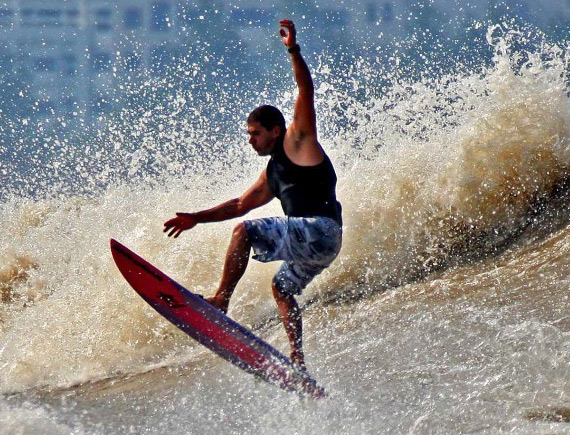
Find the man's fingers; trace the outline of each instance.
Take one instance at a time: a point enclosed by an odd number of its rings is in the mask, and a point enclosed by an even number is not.
[[[167,232],[168,231],[172,228],[176,226],[175,223],[169,222],[168,222],[164,224],[165,228],[164,228],[163,232]]]
[[[178,218],[173,218],[169,220],[164,223],[165,226],[169,226],[170,227],[174,225],[175,225],[178,220]]]
[[[280,22],[280,26],[283,27],[284,27],[290,30],[294,30],[295,25],[294,24],[292,21],[286,20],[284,20]]]
[[[176,213],[177,217],[170,220],[165,223],[163,232],[165,233],[169,232],[167,237],[172,237],[176,238],[184,231],[191,227],[186,224],[186,222],[184,219],[185,215],[190,215],[186,213]]]

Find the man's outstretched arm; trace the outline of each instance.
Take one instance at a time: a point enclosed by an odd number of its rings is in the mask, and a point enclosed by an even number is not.
[[[296,30],[293,22],[289,20],[282,20],[280,32],[283,42],[290,54],[295,79],[299,92],[295,105],[293,121],[288,129],[285,141],[289,157],[293,158],[296,163],[309,165],[319,163],[323,157],[322,151],[317,140],[316,118],[314,104],[314,86],[309,69],[301,54],[296,37]]]
[[[164,225],[164,232],[170,231],[168,235],[177,238],[183,231],[191,229],[199,223],[216,222],[230,219],[242,216],[254,209],[266,204],[274,198],[270,190],[267,180],[266,171],[264,170],[258,180],[241,196],[225,202],[213,208],[193,213],[176,213],[176,217],[168,221]]]

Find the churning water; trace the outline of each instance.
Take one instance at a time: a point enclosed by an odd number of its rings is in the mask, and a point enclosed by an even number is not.
[[[424,75],[386,67],[379,58],[358,58],[343,67],[344,76],[325,58],[309,59],[314,70],[321,141],[336,166],[345,222],[344,246],[338,259],[303,294],[305,345],[309,369],[331,394],[328,400],[309,402],[261,383],[198,346],[151,309],[127,285],[112,262],[108,242],[113,236],[187,287],[207,295],[215,291],[233,222],[202,225],[174,240],[164,237],[161,224],[176,212],[202,209],[238,195],[255,180],[265,163],[250,150],[242,132],[244,116],[253,105],[268,102],[282,106],[290,119],[295,92],[288,70],[280,89],[263,89],[251,99],[236,99],[252,89],[227,77],[218,94],[198,97],[200,89],[173,90],[163,83],[147,84],[169,90],[163,102],[128,109],[108,119],[97,138],[81,143],[59,136],[25,149],[32,162],[5,185],[0,210],[0,297],[0,430],[4,433],[147,433],[308,433],[314,434],[407,433],[570,433],[567,409],[570,405],[570,322],[568,292],[570,277],[569,177],[570,173],[570,102],[567,85],[568,43],[550,43],[536,31],[503,24],[480,29],[488,53],[473,51],[470,66],[458,62],[448,69],[427,56]],[[233,298],[229,314],[281,350],[287,351],[286,337],[278,321],[268,285],[276,266],[252,263]],[[262,216],[281,213],[274,202],[252,214]],[[236,125],[225,132],[219,124]],[[133,87],[131,93],[149,91]]]

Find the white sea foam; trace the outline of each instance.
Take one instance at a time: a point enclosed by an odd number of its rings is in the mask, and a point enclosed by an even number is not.
[[[233,422],[236,432],[273,431],[278,422],[268,409],[271,400],[279,400],[283,408],[279,428],[307,433],[372,433],[380,426],[392,432],[424,433],[439,424],[442,432],[490,431],[502,425],[524,431],[533,425],[516,419],[524,408],[567,399],[562,387],[567,372],[562,363],[568,356],[563,307],[557,311],[543,302],[544,315],[530,314],[534,294],[519,276],[528,273],[562,304],[567,302],[555,288],[566,285],[570,274],[550,267],[560,248],[566,253],[568,234],[557,233],[537,249],[546,251],[542,263],[523,250],[510,261],[470,265],[470,260],[508,248],[564,183],[570,168],[568,117],[570,108],[566,88],[567,55],[563,48],[545,43],[533,50],[520,52],[510,46],[522,34],[502,26],[488,31],[494,61],[475,70],[435,73],[414,81],[394,77],[384,91],[366,88],[366,79],[352,84],[355,88],[323,85],[330,76],[325,60],[315,74],[321,141],[336,165],[345,223],[344,247],[336,263],[309,287],[301,300],[317,299],[305,312],[305,337],[310,367],[335,395],[323,408],[301,405],[261,386],[256,397],[244,375],[220,369],[214,378],[203,381],[200,374],[188,374],[196,390],[174,387],[175,402],[152,391],[153,382],[113,399],[142,407],[157,404],[150,413],[155,433],[170,429],[181,434],[191,427],[215,434],[225,417]],[[135,126],[113,121],[102,140],[126,161],[118,166],[103,152],[101,166],[84,168],[91,195],[64,193],[7,198],[0,206],[0,243],[4,251],[0,268],[0,389],[2,393],[56,389],[95,380],[142,373],[158,367],[190,366],[204,358],[203,351],[144,303],[124,281],[113,264],[108,244],[113,236],[191,289],[209,295],[216,287],[233,222],[203,225],[173,241],[162,234],[162,223],[176,212],[212,206],[241,193],[257,176],[265,163],[234,143],[207,156],[199,148],[208,138],[208,122],[197,113],[193,122],[178,125],[167,116],[179,109],[176,104],[141,117]],[[275,314],[268,285],[275,267],[252,262],[232,301],[230,315],[247,325],[255,325]],[[283,350],[286,342],[281,328],[265,328],[264,337]],[[132,153],[127,132],[135,130],[144,137],[141,148]],[[374,61],[360,60],[359,71],[373,83]],[[340,296],[369,296],[345,306],[325,302]],[[253,217],[281,213],[277,203],[253,213]],[[192,412],[177,422],[160,418],[170,412],[180,416],[189,408]],[[281,99],[289,118],[294,94],[286,94]],[[162,131],[147,126],[156,116],[166,124]],[[467,266],[440,274],[447,266],[460,264]],[[528,392],[523,385],[529,377],[534,380]],[[417,278],[428,276],[426,283],[412,284]],[[42,408],[24,411],[43,414]],[[400,290],[381,293],[397,285]],[[353,96],[363,91],[367,99]]]

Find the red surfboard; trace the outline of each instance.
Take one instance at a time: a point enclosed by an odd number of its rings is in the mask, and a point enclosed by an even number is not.
[[[286,390],[296,392],[302,395],[314,398],[326,397],[325,391],[307,373],[296,368],[290,360],[251,332],[202,299],[199,295],[192,293],[142,258],[112,238],[111,243],[112,254],[116,264],[127,281],[142,298],[167,319],[190,336],[223,358],[245,371]]]

